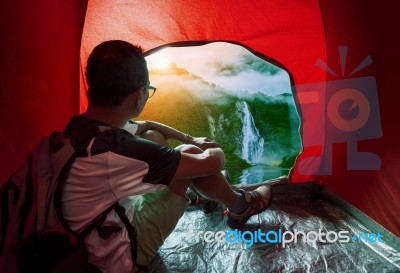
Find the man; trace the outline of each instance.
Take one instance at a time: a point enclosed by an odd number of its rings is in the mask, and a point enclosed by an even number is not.
[[[87,148],[74,162],[67,179],[62,201],[65,218],[72,229],[79,232],[108,207],[117,200],[125,208],[127,216],[137,231],[138,250],[137,261],[138,265],[148,265],[165,239],[173,230],[189,204],[185,194],[189,186],[193,186],[203,196],[227,206],[228,216],[228,225],[233,228],[241,227],[251,216],[265,209],[270,201],[270,188],[263,186],[251,192],[233,191],[221,171],[225,163],[225,157],[220,145],[205,138],[192,137],[175,129],[159,123],[147,121],[130,121],[141,113],[149,97],[154,94],[155,88],[150,86],[147,65],[140,48],[124,41],[106,41],[97,46],[90,55],[87,63],[86,74],[88,89],[89,106],[84,114],[72,118],[64,132],[76,149],[83,146]],[[127,232],[124,227],[120,232],[113,233],[108,239],[101,239],[94,230],[85,240],[89,255],[89,261],[94,264],[103,272],[130,272],[137,269],[131,258],[131,247]],[[113,210],[108,215],[103,226],[124,226],[119,218]],[[168,147],[166,139],[174,139],[185,143],[174,149]]]

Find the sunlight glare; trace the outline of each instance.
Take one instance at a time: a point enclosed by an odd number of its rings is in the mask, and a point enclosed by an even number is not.
[[[155,54],[147,57],[147,61],[149,70],[154,69],[159,69],[161,70],[169,68],[171,64],[171,59],[168,55],[164,54]]]

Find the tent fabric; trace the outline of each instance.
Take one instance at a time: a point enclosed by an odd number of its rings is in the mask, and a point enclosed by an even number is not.
[[[333,3],[332,1],[321,1],[321,9],[323,14],[327,43],[327,62],[335,71],[341,71],[338,55],[338,46],[349,45],[345,75],[349,75],[349,71],[355,68],[367,55],[371,56],[372,64],[347,78],[354,79],[371,76],[375,77],[376,83],[377,97],[370,101],[371,105],[379,102],[379,108],[375,113],[371,111],[371,116],[380,115],[380,122],[370,126],[366,134],[372,134],[368,140],[368,136],[357,140],[358,151],[372,153],[380,157],[381,165],[377,170],[348,170],[348,163],[349,159],[347,153],[352,143],[334,143],[333,148],[332,175],[319,177],[320,181],[346,201],[358,208],[398,236],[400,235],[400,221],[398,217],[400,210],[400,173],[395,163],[400,161],[400,146],[397,139],[397,118],[393,111],[397,108],[399,94],[394,92],[397,82],[396,63],[400,61],[399,44],[399,39],[393,38],[396,16],[391,5],[381,5],[377,2],[371,1],[341,1]],[[332,76],[328,72],[327,81],[332,80]],[[326,136],[334,138],[331,132],[327,132]],[[381,129],[383,133],[379,136],[375,133]]]
[[[62,130],[72,115],[78,114],[79,108],[79,59],[80,43],[87,4],[83,1],[0,1],[0,129],[0,181],[3,181],[22,164],[42,136],[47,135],[54,129]]]
[[[0,136],[1,144],[0,163],[1,168],[0,179],[3,180],[21,164],[41,136],[49,133],[54,129],[61,130],[71,116],[85,110],[87,104],[83,74],[88,54],[97,43],[109,39],[123,39],[141,45],[150,53],[169,44],[180,45],[196,42],[226,41],[242,45],[287,69],[293,80],[293,92],[302,121],[301,135],[304,147],[290,175],[292,183],[313,181],[324,185],[398,236],[400,232],[399,212],[400,172],[397,166],[400,159],[400,146],[397,142],[397,116],[395,112],[398,103],[396,67],[399,60],[399,43],[392,32],[396,16],[392,7],[371,1],[280,1],[276,0],[262,1],[126,1],[48,1],[38,0],[33,3],[17,1],[1,1],[0,6],[0,91]],[[332,82],[348,80],[354,90],[361,79],[368,78],[362,86],[370,96],[371,116],[374,122],[363,128],[357,136],[336,130],[326,117],[329,101],[334,95],[332,87],[345,87]],[[350,72],[368,56],[372,57],[372,63],[349,77]],[[355,165],[362,164],[366,155],[359,152],[369,153],[372,162],[367,169]],[[332,69],[339,77],[332,76],[327,70],[321,69],[322,62]],[[339,57],[341,51],[347,57],[344,65]],[[318,92],[311,92],[310,87],[318,87]],[[360,155],[360,161],[348,156]],[[346,74],[340,74],[344,66]]]

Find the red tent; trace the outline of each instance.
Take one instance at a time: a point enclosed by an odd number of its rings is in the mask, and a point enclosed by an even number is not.
[[[302,121],[301,135],[304,147],[291,173],[290,180],[294,183],[313,181],[322,184],[396,235],[400,236],[400,172],[398,166],[400,159],[400,146],[397,142],[396,88],[397,84],[396,65],[399,60],[399,43],[393,32],[396,16],[394,7],[374,1],[281,1],[277,0],[263,1],[252,0],[244,1],[118,1],[118,5],[109,1],[39,1],[2,1],[0,21],[0,144],[0,180],[4,180],[23,163],[27,155],[42,135],[48,134],[54,129],[62,129],[71,116],[85,110],[86,100],[83,73],[88,54],[99,42],[110,39],[121,39],[140,44],[148,51],[172,44],[182,46],[199,42],[225,41],[239,44],[287,69],[292,76],[293,92]],[[358,109],[357,117],[351,120],[342,118],[336,111],[343,100],[351,100]]]

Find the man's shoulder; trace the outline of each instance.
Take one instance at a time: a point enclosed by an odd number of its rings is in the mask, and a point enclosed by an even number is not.
[[[73,116],[65,128],[63,133],[64,137],[70,139],[71,143],[74,147],[78,147],[86,143],[87,144],[94,138],[98,139],[102,142],[108,146],[115,145],[117,139],[121,139],[121,136],[126,135],[133,136],[124,130],[123,130],[110,126],[99,121],[82,115]]]

